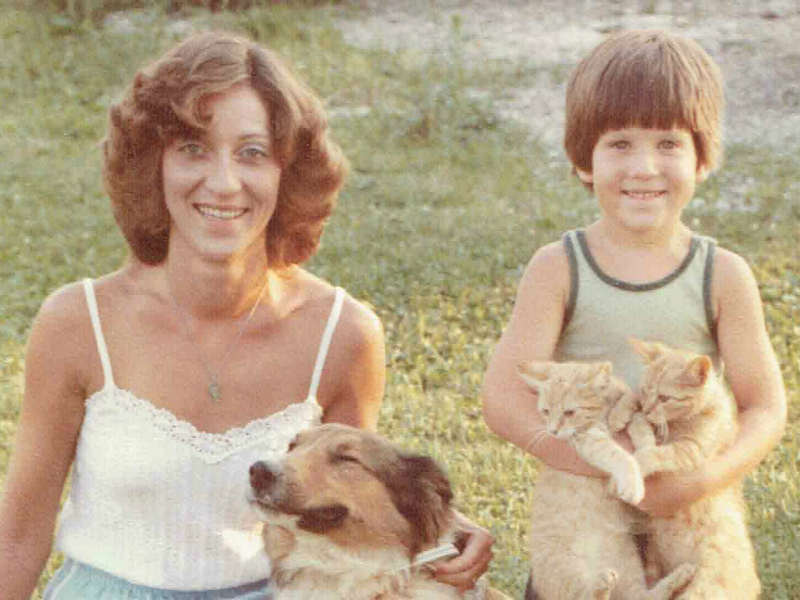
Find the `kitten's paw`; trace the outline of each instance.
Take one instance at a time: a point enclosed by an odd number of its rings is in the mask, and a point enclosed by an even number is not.
[[[637,462],[638,463],[643,477],[645,477],[659,470],[658,450],[656,446],[644,448],[636,451],[634,455]]]
[[[623,410],[612,410],[609,414],[607,421],[611,432],[617,432],[623,430],[628,424],[630,420],[631,412]]]
[[[677,567],[669,574],[668,578],[670,581],[670,586],[674,592],[675,591],[685,587],[693,578],[697,570],[697,565],[690,563],[683,563]]]
[[[611,591],[616,587],[618,579],[617,572],[612,569],[607,569],[602,572],[598,576],[593,594],[593,600],[607,600],[610,596]]]
[[[609,490],[611,494],[630,504],[636,505],[643,499],[645,491],[644,480],[638,468],[625,472],[614,474],[609,478]]]

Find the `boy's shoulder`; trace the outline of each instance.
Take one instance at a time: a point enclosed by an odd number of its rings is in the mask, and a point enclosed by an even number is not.
[[[754,278],[752,271],[748,263],[745,258],[735,252],[717,245],[714,256],[714,270],[715,276],[719,279],[726,279],[749,280]]]
[[[566,234],[559,239],[552,241],[538,248],[530,259],[528,267],[554,267],[565,266],[568,259],[568,253],[565,242]]]
[[[521,283],[521,288],[544,288],[560,290],[567,290],[569,286],[570,270],[568,253],[562,238],[543,245],[537,249],[527,264]]]

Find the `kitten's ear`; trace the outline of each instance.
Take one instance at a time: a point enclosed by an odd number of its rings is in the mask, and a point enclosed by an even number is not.
[[[548,379],[549,371],[546,363],[543,363],[535,361],[529,361],[527,362],[522,362],[517,365],[517,371],[523,380],[536,391],[538,391],[539,387]]]
[[[662,353],[662,346],[655,342],[648,342],[630,337],[628,340],[630,344],[639,356],[643,358],[647,362],[652,362]]]
[[[712,365],[711,359],[707,355],[702,355],[695,358],[690,361],[679,379],[679,383],[694,387],[698,387],[705,384],[711,371]]]

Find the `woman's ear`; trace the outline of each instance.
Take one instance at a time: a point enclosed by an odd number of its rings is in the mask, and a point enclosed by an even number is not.
[[[587,171],[580,169],[576,167],[575,170],[576,173],[583,183],[591,185],[593,184],[593,176],[591,171]]]

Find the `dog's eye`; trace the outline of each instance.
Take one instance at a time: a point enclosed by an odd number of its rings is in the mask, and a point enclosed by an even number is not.
[[[344,462],[359,463],[358,459],[350,455],[344,454],[335,454],[331,457],[333,462]]]
[[[288,450],[286,451],[290,452],[297,446],[297,442],[294,440],[290,442],[288,446]]]

